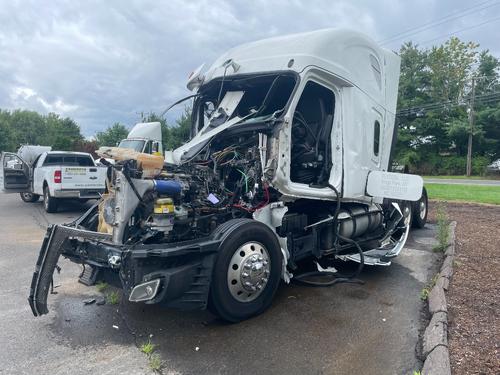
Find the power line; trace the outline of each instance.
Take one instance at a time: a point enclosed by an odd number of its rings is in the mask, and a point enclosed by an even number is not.
[[[451,33],[445,34],[435,38],[423,42],[420,44],[426,44],[435,41],[444,37],[446,37],[454,35],[461,32],[479,27],[488,23],[500,20],[500,16],[495,18],[491,19],[475,25],[457,30]]]
[[[402,116],[400,115],[406,114],[408,115],[413,112],[429,111],[432,110],[443,109],[456,106],[464,105],[465,103],[462,101],[458,101],[446,100],[448,101],[430,103],[404,108],[397,111],[397,115]],[[495,91],[495,92],[475,96],[475,99],[478,102],[485,103],[492,102],[500,100],[500,92]],[[469,98],[464,99],[469,101]]]
[[[420,33],[434,27],[442,24],[486,9],[495,6],[499,4],[499,2],[489,3],[492,1],[489,0],[461,10],[460,11],[454,12],[448,15],[430,22],[424,24],[420,26],[409,29],[403,32],[399,33],[387,38],[378,41],[379,44],[384,45],[388,43]],[[490,4],[483,6],[488,3]]]

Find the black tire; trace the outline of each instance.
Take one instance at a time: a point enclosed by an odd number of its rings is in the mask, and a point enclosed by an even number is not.
[[[46,212],[49,213],[55,213],[57,210],[58,204],[57,199],[51,196],[50,197],[50,192],[48,186],[44,186],[44,207]]]
[[[277,238],[273,231],[263,223],[249,219],[233,219],[221,225],[214,233],[214,238],[222,239],[215,262],[212,277],[208,305],[211,312],[230,322],[238,322],[259,314],[266,310],[271,304],[280,282],[282,266],[282,254]],[[269,261],[266,265],[267,280],[261,289],[254,292],[249,291],[248,298],[255,292],[254,299],[242,302],[229,288],[230,266],[235,270],[234,265],[230,264],[238,254],[244,254],[243,248],[248,248],[257,243],[263,247],[253,253],[248,253],[246,259],[248,260],[250,255],[255,256],[259,255],[258,251],[265,251],[265,259]],[[244,272],[243,265],[238,272]]]
[[[33,203],[38,201],[40,197],[39,195],[31,193],[20,193],[20,196],[23,201],[29,203]]]
[[[428,198],[427,193],[425,187],[423,189],[421,198],[417,201],[413,203],[413,219],[412,223],[414,228],[423,228],[427,222],[428,206]]]

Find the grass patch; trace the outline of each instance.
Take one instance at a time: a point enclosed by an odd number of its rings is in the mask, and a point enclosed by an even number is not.
[[[145,343],[140,346],[140,348],[141,352],[142,352],[148,356],[152,355],[154,351],[156,346],[155,345],[151,343],[151,340],[147,340],[149,341]]]
[[[104,282],[100,281],[96,284],[96,287],[97,291],[101,293],[105,291],[108,287],[108,284]]]
[[[426,301],[428,298],[430,291],[431,290],[427,287],[425,287],[421,290],[420,294],[420,298],[422,301]]]
[[[151,342],[151,338],[149,338],[147,342],[143,343],[139,348],[141,352],[145,354],[148,358],[149,366],[153,371],[158,373],[160,372],[162,368],[164,363],[161,359],[160,355],[158,353],[154,353],[156,346]]]
[[[420,298],[422,301],[426,301],[427,300],[431,290],[435,285],[439,276],[437,273],[426,286],[421,290],[420,294]]]
[[[434,246],[433,250],[441,252],[445,251],[448,245],[449,237],[449,222],[447,214],[443,205],[439,203],[436,210],[437,226],[437,238],[438,244]]]
[[[159,372],[163,366],[163,362],[161,359],[160,355],[156,353],[155,353],[149,356],[149,366],[151,369],[152,370],[156,372]]]
[[[471,202],[494,204],[500,205],[500,186],[480,186],[456,184],[425,184],[430,199]]]
[[[480,176],[476,176],[456,175],[449,175],[451,176],[445,175],[441,175],[439,176],[421,176],[425,179],[457,179],[478,180],[497,180],[500,178],[499,177],[491,175]]]
[[[421,375],[421,372],[419,371],[413,371],[413,375]]]
[[[114,291],[113,291],[108,294],[106,299],[108,304],[115,305],[119,303],[120,301],[120,296],[118,292]]]

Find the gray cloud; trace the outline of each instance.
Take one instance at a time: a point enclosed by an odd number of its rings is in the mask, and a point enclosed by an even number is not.
[[[426,0],[415,2],[390,0],[368,1],[298,1],[239,1],[205,0],[185,2],[180,0],[162,1],[91,1],[79,2],[59,0],[49,2],[0,0],[0,109],[24,108],[45,112],[51,111],[76,119],[85,135],[89,136],[118,120],[129,126],[138,120],[140,111],[160,111],[169,103],[188,93],[184,86],[188,73],[203,62],[210,64],[219,54],[240,43],[277,35],[329,27],[347,27],[366,33],[379,40],[441,17],[455,11],[475,5],[467,1],[451,1]],[[500,14],[500,5],[439,26],[408,38],[420,42],[491,19]],[[479,42],[482,48],[488,48],[496,55],[500,54],[496,30],[498,23],[493,22],[457,35],[462,38]],[[403,40],[396,40],[386,46],[397,50]]]

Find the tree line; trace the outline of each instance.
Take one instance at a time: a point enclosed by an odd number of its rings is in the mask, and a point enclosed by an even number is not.
[[[401,59],[401,70],[398,101],[398,138],[395,156],[395,160],[402,164],[408,165],[412,171],[424,174],[465,174],[468,139],[470,130],[470,115],[473,100],[474,127],[473,132],[473,174],[482,174],[487,164],[500,157],[500,102],[499,59],[491,55],[488,50],[479,51],[479,45],[471,42],[466,43],[453,36],[442,45],[429,48],[422,48],[410,42],[403,45],[399,52]]]
[[[487,164],[500,157],[500,82],[499,77],[500,61],[486,50],[480,51],[479,45],[453,37],[441,45],[428,48],[422,48],[411,42],[403,44],[399,52],[401,59],[401,72],[399,86],[397,121],[398,137],[394,154],[394,160],[409,167],[412,172],[424,174],[465,174],[468,135],[470,131],[469,122],[471,103],[474,91],[473,174],[482,174]],[[0,151],[14,151],[22,144],[50,145],[54,149],[92,152],[100,146],[113,146],[127,136],[129,129],[121,123],[116,123],[99,132],[90,140],[83,137],[79,126],[74,120],[51,113],[44,115],[25,110],[0,111]],[[187,107],[178,120],[171,124],[153,112],[141,114],[141,121],[158,121],[162,124],[163,146],[167,151],[179,146],[189,138],[191,118]],[[474,90],[472,86],[474,77]]]
[[[63,118],[56,114],[50,113],[46,115],[31,111],[18,109],[13,111],[0,110],[0,151],[14,152],[23,144],[52,146],[52,150],[71,151],[80,151],[92,153],[101,146],[115,146],[118,142],[127,137],[129,130],[125,125],[118,122],[111,125],[106,129],[96,133],[92,139],[85,139],[78,124],[70,118]],[[176,121],[170,126],[165,119],[152,112],[141,114],[141,122],[157,121],[161,123],[163,146],[164,150],[171,150],[181,145],[188,140],[190,131],[190,111],[187,107]]]

